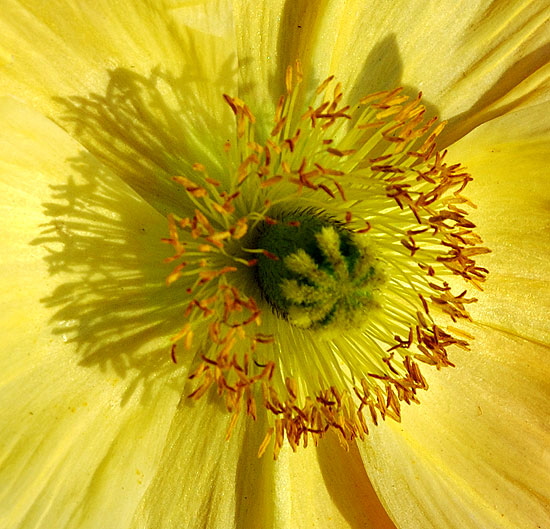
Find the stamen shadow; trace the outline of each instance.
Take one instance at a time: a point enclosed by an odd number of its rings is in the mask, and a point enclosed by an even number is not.
[[[224,121],[204,107],[197,86],[204,80],[202,71],[188,67],[179,75],[170,74],[158,67],[146,77],[124,67],[111,71],[105,93],[54,99],[63,112],[55,120],[86,148],[76,157],[66,161],[72,172],[66,184],[51,186],[51,196],[43,202],[44,214],[50,220],[40,227],[40,235],[29,244],[45,246],[50,251],[46,259],[50,275],[59,275],[63,282],[41,303],[54,310],[51,322],[54,334],[75,345],[82,365],[97,368],[125,379],[125,398],[129,398],[138,387],[170,386],[181,394],[190,358],[179,358],[176,367],[170,357],[168,338],[181,328],[187,296],[181,283],[166,287],[165,279],[173,267],[162,262],[172,253],[170,246],[162,244],[161,238],[168,236],[167,213],[187,215],[194,207],[184,189],[172,180],[173,175],[189,173],[194,162],[204,163],[214,177],[223,170],[219,158],[224,142],[231,138],[230,120]],[[228,57],[215,82],[221,99],[226,85],[235,74],[233,57]],[[190,45],[191,54],[199,53]]]
[[[74,343],[82,366],[95,367],[127,380],[127,398],[141,384],[146,390],[161,373],[168,386],[178,371],[170,359],[166,338],[176,331],[181,320],[183,296],[179,288],[167,289],[164,281],[169,268],[161,262],[170,251],[159,243],[164,230],[163,218],[147,206],[140,204],[141,200],[91,155],[83,153],[69,161],[74,173],[65,185],[51,185],[52,194],[50,201],[43,203],[45,216],[51,219],[41,226],[41,234],[30,243],[47,248],[49,255],[45,258],[51,275],[63,278],[62,283],[41,303],[55,311],[51,319],[52,333],[68,343]]]
[[[172,180],[172,176],[191,172],[193,163],[199,162],[207,166],[212,177],[224,172],[222,161],[224,143],[233,137],[232,122],[229,107],[223,120],[204,105],[197,89],[204,80],[198,72],[186,71],[180,75],[174,75],[157,67],[146,77],[129,69],[119,68],[109,72],[110,79],[104,94],[92,93],[85,97],[54,98],[62,112],[58,122],[88,150],[162,214],[185,212],[190,204],[185,190]],[[220,102],[229,80],[235,75],[233,60],[230,56],[222,67],[213,86],[218,86]]]

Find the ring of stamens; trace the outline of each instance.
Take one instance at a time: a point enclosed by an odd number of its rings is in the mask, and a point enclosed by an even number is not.
[[[337,432],[343,444],[368,433],[368,417],[375,425],[380,418],[400,419],[401,403],[418,402],[418,390],[428,388],[419,364],[441,367],[453,365],[447,356],[450,346],[467,348],[470,337],[452,326],[452,322],[469,318],[466,306],[476,300],[452,291],[445,277],[459,276],[479,290],[488,270],[475,265],[474,257],[485,252],[465,209],[473,205],[461,193],[471,178],[459,164],[447,165],[444,152],[437,152],[435,141],[444,125],[427,119],[419,97],[411,101],[400,89],[376,93],[362,99],[356,107],[342,106],[342,87],[329,77],[317,90],[307,111],[300,116],[295,109],[301,82],[300,65],[287,71],[287,94],[278,101],[272,134],[262,142],[255,141],[255,117],[243,101],[224,95],[236,119],[236,141],[227,144],[227,174],[214,178],[201,163],[194,166],[195,175],[175,176],[197,206],[189,218],[169,217],[170,236],[165,240],[176,250],[169,261],[177,263],[167,282],[184,281],[189,299],[181,331],[172,338],[172,358],[176,360],[176,343],[188,351],[201,350],[191,377],[197,384],[190,397],[196,399],[215,387],[233,416],[230,430],[243,413],[256,418],[258,405],[268,410],[271,425],[259,450],[260,455],[272,444],[275,458],[286,438],[292,448],[317,441],[329,430]],[[281,257],[288,274],[277,283],[287,302],[275,304],[257,278],[263,262],[279,259],[275,247],[261,245],[266,227],[296,222],[296,213],[318,211],[337,222],[320,227],[315,236],[323,262],[308,258],[307,252],[296,249]],[[363,260],[356,267],[342,263],[341,237],[349,235]],[[346,328],[328,299],[337,293],[339,301],[350,304],[343,313],[361,316]],[[317,330],[330,320],[336,332],[320,336]],[[440,327],[438,313],[450,317],[451,326]]]

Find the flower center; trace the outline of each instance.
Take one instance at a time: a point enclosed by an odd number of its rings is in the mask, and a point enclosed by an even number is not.
[[[287,94],[279,99],[270,136],[260,142],[255,138],[262,130],[244,101],[223,95],[236,119],[235,137],[226,144],[227,159],[213,173],[197,162],[193,173],[174,177],[186,190],[195,207],[188,217],[169,216],[170,236],[164,240],[174,247],[174,256],[167,260],[176,264],[166,283],[179,282],[187,299],[182,330],[172,338],[172,358],[176,362],[181,354],[194,358],[195,367],[189,377],[197,384],[189,397],[196,399],[214,389],[233,415],[230,430],[241,415],[256,417],[259,406],[268,414],[269,429],[258,453],[272,446],[275,458],[286,438],[292,447],[318,441],[328,431],[335,431],[343,444],[368,433],[369,425],[387,417],[400,420],[401,404],[418,403],[418,392],[428,388],[420,368],[453,366],[448,353],[454,348],[468,348],[468,336],[452,326],[457,320],[469,318],[466,305],[477,300],[452,291],[447,278],[457,276],[480,290],[488,270],[475,265],[474,256],[487,252],[466,215],[471,203],[461,194],[471,177],[459,164],[448,165],[434,143],[443,126],[427,119],[419,97],[411,101],[400,89],[369,95],[353,106],[345,105],[341,86],[329,78],[313,93],[309,107],[297,103],[305,99],[299,66],[286,72]]]
[[[333,221],[307,210],[301,212],[297,211],[278,220],[262,221],[256,245],[266,251],[259,258],[256,271],[258,284],[266,300],[279,315],[298,327],[315,329],[333,327],[348,330],[361,323],[375,305],[374,292],[383,279],[375,261],[365,244],[350,231]]]

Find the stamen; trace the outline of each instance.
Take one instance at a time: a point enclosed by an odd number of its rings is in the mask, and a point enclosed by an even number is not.
[[[262,407],[268,415],[268,430],[258,450],[260,456],[271,446],[275,458],[286,441],[293,449],[317,442],[329,431],[337,433],[343,446],[369,433],[369,426],[387,418],[400,420],[403,404],[419,403],[418,392],[428,388],[421,369],[454,366],[449,356],[455,348],[467,348],[471,337],[452,324],[469,318],[467,307],[476,300],[465,291],[453,292],[447,279],[455,275],[480,290],[488,272],[474,260],[487,252],[466,213],[474,205],[461,194],[472,177],[458,164],[447,164],[445,152],[437,152],[436,141],[444,125],[426,117],[420,96],[410,101],[400,88],[365,96],[356,106],[345,103],[342,87],[330,77],[318,88],[309,104],[299,109],[303,97],[301,68],[288,69],[285,78],[287,93],[278,100],[270,136],[262,146],[255,139],[255,118],[243,100],[223,95],[235,117],[235,137],[225,144],[227,155],[226,173],[210,175],[205,165],[198,161],[191,172],[174,178],[186,191],[195,208],[191,217],[168,216],[169,237],[163,240],[174,247],[174,255],[165,261],[174,264],[166,284],[180,283],[187,298],[180,332],[174,335],[169,352],[174,365],[185,355],[197,354],[191,379],[196,384],[189,397],[195,399],[215,390],[232,416],[228,438],[240,414],[255,418]]]

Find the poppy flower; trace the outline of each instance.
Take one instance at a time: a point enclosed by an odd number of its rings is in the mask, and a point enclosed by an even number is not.
[[[470,4],[407,2],[380,3],[187,1],[38,3],[8,0],[0,17],[1,174],[3,221],[2,408],[2,525],[8,527],[210,527],[538,528],[548,519],[549,412],[548,244],[548,8],[541,2]]]

